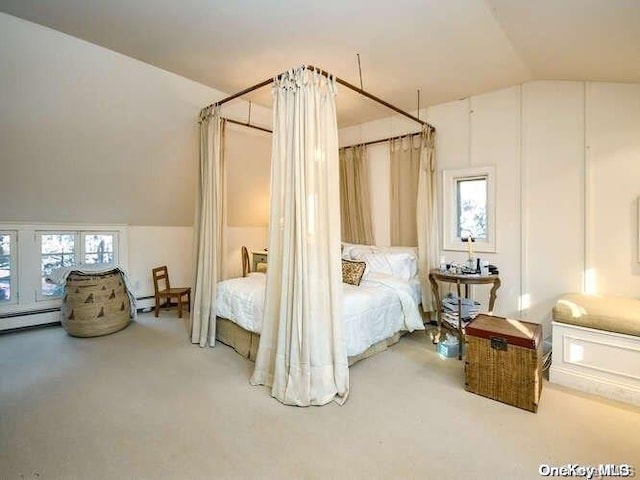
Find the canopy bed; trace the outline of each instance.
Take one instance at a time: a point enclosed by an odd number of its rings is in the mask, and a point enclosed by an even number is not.
[[[420,302],[420,282],[417,272],[417,248],[386,248],[347,244],[343,251],[343,259],[366,263],[367,269],[357,286],[343,281],[341,294],[344,335],[349,365],[382,351],[399,340],[403,333],[424,329],[423,322],[418,306]],[[264,301],[267,276],[263,273],[253,273],[245,277],[229,279],[218,283],[216,301],[217,315],[216,338],[250,360],[255,360],[257,353],[264,312]]]
[[[334,401],[341,404],[347,399],[349,390],[349,364],[375,352],[398,340],[400,333],[423,327],[417,304],[430,309],[431,300],[426,275],[436,260],[435,195],[434,127],[416,117],[322,70],[307,65],[284,73],[206,107],[200,114],[201,134],[200,163],[194,236],[196,268],[191,333],[192,343],[214,346],[217,338],[256,361],[250,383],[270,387],[272,396],[285,404],[302,406],[321,405]],[[342,253],[347,259],[341,261],[341,227],[336,102],[337,84],[343,85],[417,122],[422,126],[420,164],[416,219],[418,234],[418,250],[402,259],[401,251],[381,252],[372,247]],[[269,265],[266,275],[253,274],[243,278],[221,281],[225,218],[225,169],[223,151],[225,120],[221,115],[221,105],[272,82],[273,86],[273,130],[271,168],[271,205],[269,223]],[[345,261],[361,265],[362,284],[347,285],[343,283]]]

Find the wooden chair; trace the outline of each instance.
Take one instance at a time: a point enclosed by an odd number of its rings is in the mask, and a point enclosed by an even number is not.
[[[242,246],[241,248],[242,264],[242,271],[243,277],[246,277],[251,270],[250,269],[250,260],[248,250],[246,246]]]
[[[242,263],[242,267],[243,277],[246,277],[251,271],[251,265],[252,265],[247,247],[242,245],[241,249]],[[267,269],[267,263],[258,263],[256,266],[256,272],[266,273]]]
[[[152,273],[154,286],[155,306],[155,317],[158,317],[160,307],[163,299],[165,303],[162,306],[167,308],[171,306],[171,298],[177,298],[178,314],[179,318],[182,318],[183,297],[187,296],[187,308],[190,312],[190,301],[191,287],[185,287],[171,288],[167,266],[161,266],[152,269]],[[164,286],[160,284],[164,282]]]

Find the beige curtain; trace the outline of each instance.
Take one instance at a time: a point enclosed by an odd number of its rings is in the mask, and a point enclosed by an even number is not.
[[[335,81],[303,67],[282,75],[274,84],[272,169],[269,235],[269,260],[262,331],[251,383],[270,386],[272,396],[285,404],[302,406],[322,405],[332,401],[343,403],[347,398],[349,387],[348,363],[342,325],[338,148],[335,97]]]
[[[341,148],[339,152],[340,178],[340,200],[342,241],[357,244],[374,245],[374,240],[371,215],[368,166],[366,160],[366,148],[362,145],[350,147]]]
[[[224,237],[223,229],[226,224],[224,198],[224,180],[225,174],[223,153],[224,149],[223,145],[225,122],[220,116],[219,108],[207,107],[200,112],[200,158],[197,187],[196,210],[194,225],[194,250],[195,272],[193,305],[191,313],[191,341],[203,347],[207,345],[215,346],[216,311],[215,304],[217,282],[221,279],[223,268]]]
[[[390,240],[392,246],[418,246],[418,241],[416,219],[416,212],[421,149],[420,135],[408,135],[403,137],[390,141],[390,217],[391,225]]]
[[[434,307],[430,284],[428,278],[429,270],[439,264],[439,233],[437,210],[437,173],[435,155],[435,129],[424,129],[421,135],[420,160],[417,199],[417,214],[416,218],[419,260],[418,264],[422,290],[422,307],[425,312],[434,311]]]

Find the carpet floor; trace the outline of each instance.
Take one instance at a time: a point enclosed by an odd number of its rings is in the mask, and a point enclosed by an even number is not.
[[[271,397],[267,388],[251,386],[248,381],[253,364],[224,345],[205,349],[189,344],[186,319],[178,320],[173,312],[163,312],[159,319],[144,313],[126,329],[108,336],[88,339],[71,338],[60,326],[0,335],[0,479],[9,479],[389,479],[540,479],[540,466],[631,464],[640,470],[640,409],[544,383],[539,410],[534,414],[466,392],[463,386],[463,362],[441,359],[423,331],[408,335],[387,351],[354,365],[350,370],[350,396],[345,405],[304,408],[284,406]]]

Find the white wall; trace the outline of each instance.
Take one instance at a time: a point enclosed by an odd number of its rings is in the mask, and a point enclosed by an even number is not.
[[[566,291],[582,291],[584,268],[584,145],[585,138],[584,119],[584,84],[577,82],[536,82],[523,85],[522,128],[522,169],[523,175],[521,184],[523,203],[521,223],[523,233],[522,270],[522,292],[525,297],[523,308],[530,319],[542,321],[547,325],[550,320],[551,310],[559,295]]]
[[[153,296],[154,292],[151,270],[157,266],[167,265],[172,287],[191,286],[193,282],[193,228],[178,226],[132,226],[128,229],[128,246],[129,250],[128,263],[128,275],[137,297]]]
[[[546,336],[550,334],[551,307],[564,292],[588,290],[603,294],[637,296],[640,289],[640,264],[638,260],[638,221],[637,198],[640,193],[640,85],[591,82],[542,81],[529,83],[428,108],[420,114],[437,128],[436,155],[439,170],[491,165],[496,167],[497,235],[496,253],[481,255],[499,266],[502,282],[495,313],[543,323]],[[341,146],[415,131],[415,125],[396,117],[340,130]],[[371,146],[373,191],[379,200],[388,198],[388,180],[382,172],[389,152]],[[389,224],[388,209],[374,209],[374,225]],[[465,253],[444,251],[448,260],[465,260]],[[475,297],[486,303],[486,291],[478,289]],[[440,198],[439,211],[442,216],[442,202]]]
[[[221,92],[136,60],[47,28],[0,13],[0,63],[3,67],[0,79],[0,149],[2,162],[0,220],[19,222],[96,223],[140,225],[193,225],[194,193],[199,145],[198,112],[204,106],[226,95]],[[225,114],[245,116],[245,108],[240,101],[225,109]],[[255,107],[253,117],[257,121],[268,119],[264,108]]]
[[[120,224],[128,226],[129,246],[128,251],[129,273],[138,296],[152,295],[151,267],[165,264],[169,266],[172,284],[193,285],[192,254],[196,175],[199,151],[198,113],[202,107],[227,95],[222,92],[109,50],[44,27],[0,13],[0,214],[0,222],[63,224]],[[245,121],[248,109],[245,101],[234,101],[223,108],[223,116]],[[268,127],[272,118],[268,109],[253,105],[251,121]],[[238,242],[263,247],[266,241],[263,234],[238,232]],[[254,145],[244,146],[242,155],[249,156]]]
[[[204,86],[94,45],[34,24],[5,15],[0,15],[0,28],[3,38],[0,48],[0,63],[5,66],[0,81],[0,140],[2,159],[0,218],[7,221],[94,223],[119,223],[143,225],[191,225],[193,217],[193,194],[198,143],[197,112],[216,92]]]
[[[242,275],[241,256],[241,246],[245,246],[250,250],[261,250],[267,247],[270,195],[271,134],[248,128],[229,124],[227,128],[225,143],[225,155],[227,171],[227,225],[225,251],[226,249],[223,278],[234,278]]]
[[[227,191],[227,213],[228,225],[232,227],[266,227],[269,221],[270,187],[271,134],[246,127],[227,124],[224,142],[225,146],[226,172],[228,186]]]
[[[634,297],[640,296],[640,267],[638,255],[638,215],[637,200],[640,193],[640,84],[614,84],[590,83],[587,87],[587,158],[588,162],[587,245],[587,268],[593,271],[593,287],[598,292]]]

